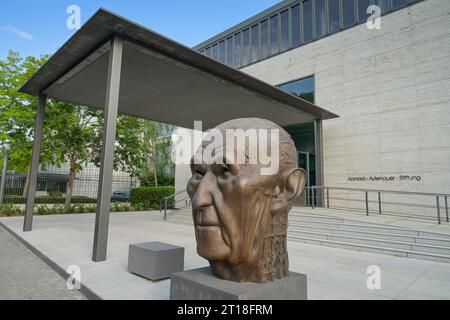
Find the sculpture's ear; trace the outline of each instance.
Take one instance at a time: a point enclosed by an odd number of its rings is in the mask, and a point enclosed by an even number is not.
[[[282,176],[279,184],[275,189],[272,201],[272,206],[271,211],[274,213],[287,208],[291,205],[292,201],[302,193],[304,189],[306,180],[306,170],[299,168],[295,168],[288,171]]]

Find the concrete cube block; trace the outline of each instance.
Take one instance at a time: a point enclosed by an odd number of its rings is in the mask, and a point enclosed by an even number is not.
[[[129,271],[146,278],[153,280],[159,280],[169,278],[173,272],[179,272],[184,270],[184,248],[160,242],[150,242],[146,243],[130,244],[129,248],[128,267]]]

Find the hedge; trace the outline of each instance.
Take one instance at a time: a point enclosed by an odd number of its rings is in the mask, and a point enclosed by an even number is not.
[[[161,201],[164,198],[174,194],[176,189],[172,186],[165,186],[163,187],[149,187],[135,188],[131,190],[130,197],[130,201],[132,205],[142,205],[146,208],[159,209]]]
[[[35,204],[65,204],[65,197],[58,197],[43,196],[35,198]],[[71,202],[73,204],[92,204],[97,203],[97,199],[83,196],[73,196]],[[26,204],[27,197],[8,196],[6,195],[4,199],[4,203],[21,204]]]

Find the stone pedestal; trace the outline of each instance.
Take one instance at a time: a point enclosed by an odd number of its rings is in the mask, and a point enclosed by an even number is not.
[[[176,273],[171,276],[170,299],[173,300],[307,300],[307,279],[306,275],[291,272],[289,277],[262,284],[256,283],[240,283],[218,279],[212,273],[209,266],[197,269]]]
[[[131,272],[152,280],[159,280],[169,278],[173,272],[179,272],[184,270],[184,248],[160,242],[150,242],[146,243],[132,244],[129,246],[128,269]]]

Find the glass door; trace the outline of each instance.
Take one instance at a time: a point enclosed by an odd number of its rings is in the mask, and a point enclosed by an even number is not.
[[[304,152],[298,151],[298,166],[306,171],[307,176],[306,177],[306,181],[305,186],[306,188],[310,186],[310,153],[308,152]],[[295,204],[296,205],[309,206],[310,200],[310,193],[308,189],[305,189],[301,195],[298,198]]]

